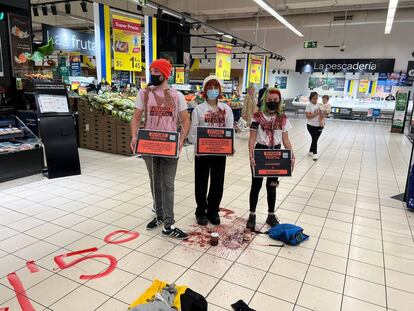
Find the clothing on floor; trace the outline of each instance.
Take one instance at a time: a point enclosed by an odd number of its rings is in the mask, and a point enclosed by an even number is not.
[[[249,199],[250,207],[250,212],[255,212],[257,205],[260,191],[262,187],[264,177],[254,177],[252,172],[252,181]],[[278,181],[278,177],[267,177],[266,184],[267,195],[268,211],[270,213],[274,213],[275,209],[276,199],[276,188]],[[263,145],[257,144],[254,149],[271,149],[270,147]],[[274,149],[281,149],[281,144],[274,146]]]
[[[129,306],[129,310],[134,310],[133,308],[139,305],[146,304],[146,303],[154,301],[156,294],[161,293],[163,289],[167,287],[168,283],[155,279],[149,288]],[[172,307],[178,310],[182,309],[181,308],[181,295],[186,292],[188,286],[180,286],[174,285],[176,292],[175,296],[173,300]],[[137,309],[140,310],[142,309]]]
[[[231,305],[234,310],[235,311],[255,311],[255,310],[250,308],[243,300],[240,300],[235,303]]]
[[[174,301],[177,293],[177,291],[174,284],[168,285],[161,290],[161,293],[156,293],[152,301],[137,306],[131,309],[131,311],[176,311],[177,309],[172,307]]]
[[[169,227],[175,223],[174,216],[174,185],[178,162],[178,159],[174,158],[153,157],[149,156],[143,156],[148,172],[150,179],[150,183],[153,200],[153,206],[157,216],[163,218],[165,227]]]
[[[188,288],[185,292],[185,293],[180,296],[181,302],[181,311],[207,311],[208,308],[208,304],[205,298],[200,294]]]
[[[195,194],[197,206],[196,215],[198,217],[209,215],[214,215],[218,214],[220,204],[222,199],[225,174],[226,156],[195,156]],[[208,190],[209,178],[210,180],[210,186]]]
[[[307,128],[309,133],[310,133],[312,140],[309,152],[311,152],[315,154],[317,154],[317,144],[320,136],[323,130],[323,127],[318,126],[314,126],[307,124]]]

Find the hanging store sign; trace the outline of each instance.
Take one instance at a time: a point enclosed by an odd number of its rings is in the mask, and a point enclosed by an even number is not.
[[[391,73],[394,69],[395,59],[300,59],[296,61],[296,72],[306,73],[321,72],[350,72],[379,73]]]
[[[46,24],[42,24],[43,41],[46,42],[51,38],[53,39],[55,46],[55,50],[61,51],[72,52],[79,52],[84,55],[96,56],[96,49],[95,38],[94,34],[90,34],[59,27],[51,26]]]
[[[261,80],[261,76],[263,63],[263,59],[262,58],[258,56],[250,55],[250,60],[249,58],[250,66],[250,75],[249,82],[252,83],[256,84],[260,84]]]
[[[405,122],[410,94],[410,92],[398,92],[396,97],[396,101],[392,124],[391,132],[396,133],[403,133],[404,131]]]
[[[141,23],[139,19],[132,18],[119,15],[113,15],[112,19],[113,31],[114,53],[114,70],[133,71],[142,71],[141,39]]]
[[[232,47],[231,45],[217,44],[216,57],[216,74],[220,80],[230,80],[231,78],[230,74],[231,72],[231,57]]]
[[[28,58],[32,53],[31,21],[29,17],[16,15],[11,13],[8,13],[9,23],[10,51],[11,55],[13,76],[19,78],[24,78],[26,74],[30,74],[33,70],[33,64]]]
[[[176,67],[175,70],[175,83],[178,84],[184,84],[185,78],[185,68],[183,67]]]

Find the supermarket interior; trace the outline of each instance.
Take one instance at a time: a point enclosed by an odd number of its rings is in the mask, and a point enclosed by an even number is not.
[[[250,311],[414,311],[414,35],[414,0],[209,0],[0,0],[0,311],[69,310],[96,311]]]

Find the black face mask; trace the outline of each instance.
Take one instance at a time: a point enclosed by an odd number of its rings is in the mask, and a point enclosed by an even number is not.
[[[271,102],[266,102],[266,106],[268,110],[274,112],[272,111],[276,111],[277,107],[279,106],[280,102],[276,101],[269,101]]]
[[[165,79],[160,79],[163,77],[160,75],[152,75],[151,73],[150,77],[150,81],[152,85],[157,86],[161,85],[164,80]]]

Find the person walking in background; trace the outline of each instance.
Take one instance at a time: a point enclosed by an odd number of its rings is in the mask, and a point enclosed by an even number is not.
[[[327,95],[323,95],[322,100],[322,104],[320,104],[320,110],[321,112],[319,116],[319,125],[324,128],[326,122],[326,118],[331,112],[331,106],[329,103],[329,96]]]
[[[252,172],[252,181],[249,200],[250,206],[250,213],[246,227],[255,232],[256,220],[256,209],[259,195],[263,181],[263,177],[254,177],[253,173],[255,165],[254,154],[254,149],[280,149],[282,142],[285,149],[291,150],[292,158],[292,168],[293,170],[295,159],[289,137],[288,132],[292,127],[283,110],[280,90],[274,88],[270,88],[263,94],[261,111],[255,113],[250,128],[249,149],[250,161]],[[272,227],[279,223],[275,213],[277,178],[272,178],[268,177],[266,182],[268,211],[268,216],[265,222]]]
[[[242,115],[243,119],[247,122],[247,126],[249,127],[251,123],[252,117],[256,109],[255,94],[255,90],[254,86],[250,86],[249,88],[248,86],[246,97],[245,95],[242,111]]]
[[[209,220],[212,225],[220,225],[219,208],[223,195],[226,161],[226,156],[203,155],[201,156],[195,155],[195,195],[197,206],[195,215],[198,225],[206,226]],[[227,104],[219,103],[218,99],[222,96],[222,82],[215,76],[208,76],[203,83],[203,91],[204,103],[197,105],[192,113],[192,121],[189,139],[195,146],[197,137],[197,127],[233,128],[233,113],[231,109]],[[210,178],[210,187],[208,188]]]
[[[317,146],[318,140],[323,130],[323,126],[320,125],[320,118],[323,113],[320,109],[320,105],[318,102],[318,92],[311,92],[309,98],[309,102],[306,107],[305,110],[307,121],[307,129],[311,136],[312,140],[309,152],[309,156],[311,156],[315,162],[318,160],[317,150]]]
[[[136,100],[136,108],[131,123],[131,131],[132,135],[131,148],[133,152],[137,142],[137,131],[140,127],[142,114],[145,113],[145,129],[158,131],[171,132],[177,132],[177,124],[180,119],[182,127],[179,145],[180,152],[190,127],[190,122],[187,110],[187,104],[183,94],[169,87],[167,82],[171,72],[172,67],[171,63],[164,59],[157,59],[150,66],[151,80],[152,86],[140,90]],[[150,222],[146,226],[147,230],[152,230],[163,224],[165,225],[161,235],[173,237],[179,239],[187,239],[188,235],[183,231],[174,226],[174,185],[178,162],[178,158],[168,158],[152,156],[143,156],[148,172],[150,179],[154,208],[157,216]]]
[[[265,92],[269,87],[270,86],[266,83],[263,88],[259,90],[258,95],[258,101],[257,105],[260,110],[261,108],[261,107],[263,96]]]

